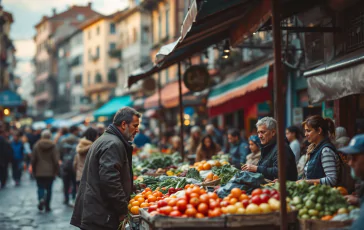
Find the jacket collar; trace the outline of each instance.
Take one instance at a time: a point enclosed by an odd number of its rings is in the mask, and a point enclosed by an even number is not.
[[[262,146],[261,149],[261,153],[264,154],[269,152],[276,146],[276,142],[277,143],[275,138],[273,139],[267,144]]]
[[[125,146],[126,146],[127,150],[132,152],[133,148],[131,145],[131,143],[127,141],[120,131],[115,125],[111,124],[107,127],[107,128],[105,132],[116,136],[122,141]]]

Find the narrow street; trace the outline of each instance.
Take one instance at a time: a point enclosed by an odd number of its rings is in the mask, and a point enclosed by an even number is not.
[[[0,190],[0,230],[28,230],[37,229],[44,230],[55,229],[59,230],[64,229],[76,229],[69,224],[70,218],[72,214],[72,207],[66,206],[63,203],[62,186],[62,182],[58,177],[53,186],[53,190],[51,207],[52,211],[48,213],[40,212],[37,207],[37,188],[35,180],[30,180],[28,175],[23,175],[23,179],[21,185],[16,187],[11,179],[5,188]]]

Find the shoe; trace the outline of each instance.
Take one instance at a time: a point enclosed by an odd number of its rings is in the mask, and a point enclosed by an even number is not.
[[[69,206],[74,207],[75,203],[74,200],[72,200],[69,202]]]
[[[64,200],[63,204],[66,205],[70,204],[69,203],[69,201],[68,200]]]
[[[42,198],[39,202],[38,207],[39,210],[42,211],[43,211],[45,202],[44,201]]]
[[[47,212],[51,212],[51,208],[50,207],[46,207],[45,211]]]

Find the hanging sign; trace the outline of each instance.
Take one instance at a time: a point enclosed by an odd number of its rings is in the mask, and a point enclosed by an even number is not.
[[[189,67],[184,73],[183,80],[185,85],[189,90],[193,92],[197,92],[201,91],[205,89],[209,86],[209,80],[210,78],[209,73],[206,67],[205,66],[197,65]]]

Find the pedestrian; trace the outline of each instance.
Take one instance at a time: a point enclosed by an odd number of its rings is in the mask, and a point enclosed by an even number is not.
[[[55,178],[59,170],[58,156],[58,152],[56,146],[52,140],[51,141],[52,135],[49,130],[44,130],[41,134],[41,138],[33,147],[31,162],[34,176],[36,178],[38,190],[38,208],[41,212],[44,208],[47,212],[51,211],[50,205],[51,201],[52,191],[52,185]]]
[[[172,136],[170,141],[171,143],[171,145],[168,151],[168,153],[172,154],[176,152],[180,152],[181,148],[181,138],[178,136]]]
[[[258,166],[252,165],[247,164],[242,167],[242,170],[252,172],[257,172],[262,174],[265,178],[270,180],[274,180],[278,178],[278,149],[276,137],[277,121],[271,117],[265,117],[260,120],[256,124],[258,132],[258,136],[260,140],[261,144],[261,157],[258,163]],[[297,181],[297,170],[295,161],[295,157],[287,141],[284,144],[284,153],[286,157],[286,176],[287,180],[293,181]]]
[[[14,181],[16,186],[19,186],[20,184],[23,169],[24,159],[24,147],[23,143],[21,139],[22,135],[20,132],[14,130],[13,139],[10,143],[13,151],[12,164],[12,173]]]
[[[71,224],[82,229],[88,230],[95,229],[101,230],[106,229],[117,229],[120,222],[126,218],[128,211],[128,205],[133,188],[132,155],[133,148],[130,142],[134,139],[135,135],[138,133],[139,121],[141,114],[132,108],[128,107],[124,107],[118,111],[114,117],[113,122],[106,130],[103,135],[98,138],[91,147],[86,157],[85,165],[73,213],[71,220]]]
[[[296,163],[297,165],[299,161],[301,156],[301,148],[299,140],[301,136],[301,132],[299,128],[296,126],[291,126],[286,129],[286,137],[290,144],[289,145],[291,149],[295,156]]]
[[[206,134],[210,135],[213,139],[215,143],[216,143],[220,146],[223,146],[224,143],[222,134],[221,133],[213,124],[208,124],[205,129],[206,129]]]
[[[31,156],[32,152],[29,141],[26,135],[23,135],[21,139],[22,139],[22,141],[24,149],[24,156],[26,167],[29,171],[30,172],[31,170],[30,171],[31,165]],[[32,173],[30,173],[30,178],[32,179]]]
[[[207,135],[203,137],[197,149],[196,158],[196,162],[199,162],[204,160],[206,161],[211,160],[212,156],[216,155],[221,151],[221,147],[216,143],[215,143],[210,135]]]
[[[187,150],[189,155],[192,155],[197,153],[198,146],[200,145],[202,139],[201,136],[201,131],[200,127],[196,126],[195,126],[191,128],[191,134],[187,142],[186,150]]]
[[[0,124],[0,170],[0,188],[4,188],[6,185],[7,180],[8,176],[8,166],[11,161],[12,163],[13,151],[11,145],[9,144],[7,140],[3,137],[4,133],[2,129],[2,124]]]
[[[339,151],[347,155],[348,157],[348,163],[354,173],[354,175],[352,175],[358,178],[363,181],[364,179],[364,134],[361,134],[356,136],[352,139],[347,147],[340,148]],[[359,218],[353,223],[350,229],[353,230],[359,230],[363,229],[364,223],[364,193],[361,194],[360,205],[361,205]]]
[[[257,166],[261,156],[260,145],[261,145],[260,142],[259,138],[257,135],[253,135],[249,137],[249,148],[251,152],[247,157],[247,160],[246,164],[251,165],[255,165]]]
[[[151,141],[149,137],[144,133],[144,127],[140,127],[139,132],[136,136],[134,140],[134,144],[135,144],[137,148],[141,148],[144,147],[145,144],[151,143]]]
[[[229,152],[228,151],[231,160],[231,164],[235,167],[239,169],[240,169],[242,164],[245,164],[247,159],[246,158],[250,151],[249,146],[246,142],[242,140],[239,130],[235,129],[230,129],[228,132],[228,141],[230,145]]]
[[[312,144],[308,149],[306,154],[308,159],[305,165],[304,170],[303,179],[308,183],[313,184],[317,183],[332,186],[336,186],[339,181],[340,160],[335,147],[333,143],[331,142],[330,133],[333,133],[335,129],[334,124],[332,120],[328,118],[324,118],[319,115],[315,115],[308,118],[303,122],[303,126],[305,131],[305,135],[308,141],[308,142]]]
[[[341,148],[348,145],[350,140],[350,139],[347,134],[347,132],[345,128],[340,126],[335,129],[335,139],[336,137],[335,144],[336,148]]]
[[[88,151],[93,143],[99,136],[99,132],[96,129],[89,127],[83,134],[76,148],[76,153],[77,153],[74,159],[73,165],[76,173],[76,181],[77,187],[78,189],[81,180],[82,172],[83,174],[84,165]]]

